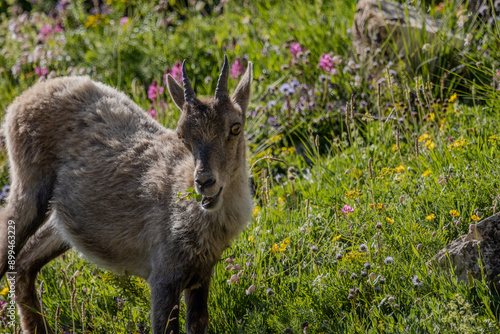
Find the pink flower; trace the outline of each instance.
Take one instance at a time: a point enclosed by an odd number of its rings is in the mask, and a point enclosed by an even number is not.
[[[301,44],[294,42],[296,43],[292,43],[290,47],[290,52],[293,58],[295,58],[298,53],[302,51],[303,51],[301,46],[299,45]]]
[[[153,80],[153,83],[149,86],[148,91],[148,97],[151,101],[156,102],[159,96],[163,93],[164,89],[164,87],[158,85],[156,81],[157,80]]]
[[[239,60],[236,60],[234,64],[232,65],[231,70],[231,78],[235,79],[237,78],[245,72],[245,70],[244,66],[242,66]]]
[[[45,25],[40,29],[39,34],[41,34],[45,36],[50,35],[52,32],[52,26],[47,24],[48,25]]]
[[[40,77],[44,76],[48,74],[48,70],[46,68],[42,68],[36,67],[35,70],[36,74]]]
[[[323,54],[320,59],[319,64],[320,67],[324,70],[328,72],[332,72],[333,68],[333,60],[331,56],[327,54]]]
[[[156,119],[158,117],[158,113],[155,108],[151,105],[149,109],[148,108],[148,113],[151,117]]]
[[[165,86],[167,83],[167,75],[168,74],[170,74],[177,82],[181,83],[182,79],[182,65],[180,61],[176,61],[174,65],[171,70],[168,70],[167,68],[167,72],[168,73],[164,75],[164,80]]]
[[[351,206],[347,205],[343,205],[345,206],[341,209],[341,213],[342,211],[345,215],[349,215],[347,214],[354,212],[354,210]]]
[[[129,20],[129,18],[125,16],[126,17],[122,17],[120,20],[120,25],[123,26],[127,24]]]
[[[47,24],[48,25],[45,25],[41,28],[37,37],[41,42],[45,42],[46,37],[50,35],[53,31],[52,26]]]
[[[60,25],[56,25],[54,29],[54,33],[64,32],[64,27],[63,29]]]

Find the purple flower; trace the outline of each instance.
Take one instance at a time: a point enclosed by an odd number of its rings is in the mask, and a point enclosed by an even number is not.
[[[148,110],[148,113],[151,117],[156,119],[158,117],[158,113],[155,108],[154,108],[152,104]]]
[[[48,70],[46,68],[42,68],[36,67],[35,70],[36,74],[40,77],[44,76],[48,74]]]
[[[281,93],[287,94],[288,95],[292,95],[295,91],[292,86],[288,83],[285,83],[281,85],[279,89]]]
[[[129,18],[125,16],[126,17],[122,17],[120,20],[120,24],[121,26],[125,26],[129,21]]]
[[[328,72],[332,72],[333,66],[333,60],[331,56],[327,54],[323,54],[320,59],[319,64],[320,67],[324,70]]]
[[[272,126],[275,127],[277,127],[278,126],[277,119],[275,116],[271,116],[267,119],[267,123]]]
[[[345,215],[349,215],[347,214],[354,212],[354,210],[351,206],[347,205],[343,205],[345,206],[341,209],[341,213],[342,211]]]
[[[169,74],[179,83],[181,83],[182,79],[182,66],[181,62],[177,60],[171,70],[167,69],[167,72],[168,73],[164,75],[164,80],[165,86],[167,83],[167,74],[168,74]]]
[[[244,73],[245,70],[244,65],[243,67],[238,59],[234,62],[234,63],[231,68],[231,78],[235,79],[237,78]]]
[[[64,32],[64,28],[62,27],[58,24],[59,25],[56,25],[53,31],[55,33]]]
[[[300,44],[295,42],[290,45],[290,52],[293,58],[296,58],[297,54],[302,51],[303,51],[301,46],[300,45]]]
[[[149,86],[148,91],[148,97],[151,101],[156,102],[156,101],[161,94],[163,93],[164,89],[164,87],[162,86],[158,86],[156,80],[153,80],[153,83]]]
[[[300,83],[297,79],[293,79],[291,82],[291,87],[294,89],[298,88],[300,85]]]
[[[45,36],[47,36],[51,34],[52,32],[52,26],[47,24],[48,25],[45,25],[40,29],[39,34],[41,34]]]

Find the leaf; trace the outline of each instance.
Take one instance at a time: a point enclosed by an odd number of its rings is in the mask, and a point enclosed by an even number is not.
[[[204,197],[200,194],[195,194],[194,197],[195,195],[195,199],[197,202],[201,202],[203,198]]]
[[[192,193],[196,191],[195,190],[193,187],[189,187],[187,190],[188,193]]]

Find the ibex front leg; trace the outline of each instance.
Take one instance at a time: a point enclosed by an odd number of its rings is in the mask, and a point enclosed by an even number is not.
[[[184,296],[185,294],[185,301],[187,306],[186,323],[186,332],[189,334],[202,334],[206,333],[208,324],[209,316],[207,306],[209,290],[209,285],[210,281],[209,279],[201,283],[201,287],[191,290],[186,290]]]
[[[152,273],[148,280],[151,290],[151,322],[153,330],[153,334],[179,334],[179,308],[180,294],[182,290],[180,278],[175,278],[163,271],[159,271]]]

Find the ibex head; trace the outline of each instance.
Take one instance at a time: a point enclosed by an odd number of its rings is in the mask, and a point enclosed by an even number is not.
[[[222,204],[222,194],[234,180],[234,176],[238,175],[245,166],[246,149],[245,147],[244,128],[246,117],[246,111],[249,103],[252,78],[252,63],[248,62],[248,67],[233,95],[229,97],[228,86],[229,67],[226,55],[215,93],[214,98],[203,100],[197,98],[187,74],[185,60],[182,67],[183,88],[168,74],[167,79],[167,88],[175,104],[182,112],[177,127],[178,137],[194,156],[195,166],[194,178],[197,192],[203,195],[202,207],[207,210],[217,210]]]

